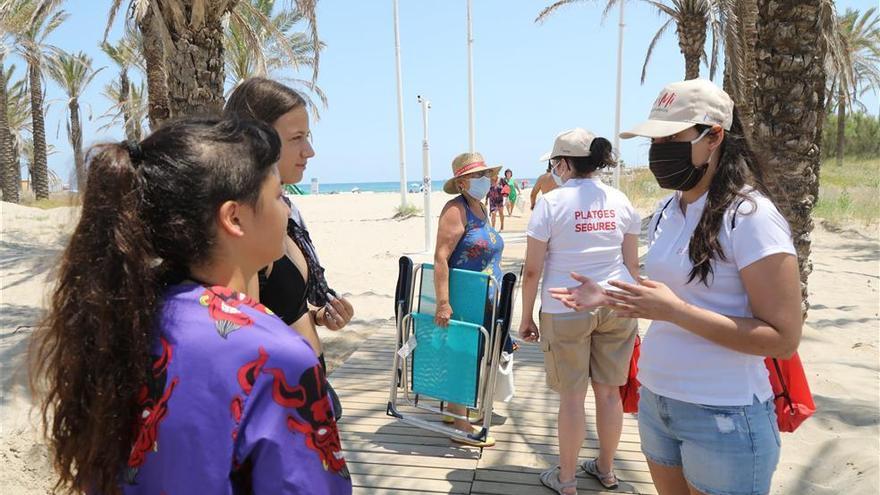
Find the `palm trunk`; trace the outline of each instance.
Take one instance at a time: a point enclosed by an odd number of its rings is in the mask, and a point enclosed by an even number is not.
[[[0,189],[2,189],[3,201],[17,203],[19,202],[19,192],[20,182],[15,180],[15,168],[12,138],[8,122],[8,106],[7,83],[2,51],[0,51]]]
[[[120,72],[120,89],[118,103],[119,104],[123,115],[124,127],[127,139],[133,141],[140,141],[140,138],[135,130],[135,124],[138,124],[132,121],[130,97],[130,81],[128,77],[128,72],[127,68],[123,68]]]
[[[148,94],[148,116],[151,129],[155,129],[170,116],[170,112],[168,100],[168,89],[163,42],[156,23],[159,22],[150,10],[139,22],[139,27],[141,31],[143,40],[143,53],[146,65]]]
[[[74,154],[75,171],[77,182],[77,189],[81,191],[84,190],[86,177],[84,171],[84,162],[82,146],[82,131],[79,110],[78,99],[72,98],[69,103],[70,123],[70,142],[72,146]]]
[[[754,118],[755,56],[755,46],[757,39],[757,23],[758,11],[757,0],[737,0],[734,7],[736,31],[734,40],[725,39],[725,49],[728,62],[725,63],[724,88],[734,99],[740,119],[747,137],[752,137]],[[734,56],[733,44],[737,49],[737,64],[739,68],[739,74],[734,74],[730,72],[732,64],[729,62]]]
[[[754,135],[759,155],[765,158],[764,171],[777,203],[790,225],[799,261],[804,317],[809,307],[807,285],[808,277],[812,270],[810,259],[810,234],[813,229],[811,214],[818,197],[820,154],[825,98],[825,72],[823,64],[827,48],[821,35],[818,23],[822,0],[759,0],[756,52],[757,84],[755,90],[756,109]]]
[[[838,90],[837,128],[836,151],[836,165],[842,168],[845,148],[845,140],[846,106],[845,104],[847,96],[842,84]]]
[[[34,152],[32,167],[32,186],[36,199],[48,199],[49,195],[48,174],[43,98],[41,83],[41,68],[39,54],[32,53],[28,64],[31,99],[32,132]]]
[[[706,39],[706,20],[705,16],[694,15],[683,18],[681,22],[677,24],[677,32],[679,40],[679,47],[685,59],[685,80],[700,78],[700,64],[704,46]]]
[[[173,48],[168,55],[168,68],[173,77],[169,78],[169,95],[171,115],[175,117],[194,114],[209,114],[221,112],[224,103],[223,86],[225,75],[224,71],[223,38],[224,34],[219,15],[213,22],[206,21],[205,25],[195,30],[188,30],[173,34]]]

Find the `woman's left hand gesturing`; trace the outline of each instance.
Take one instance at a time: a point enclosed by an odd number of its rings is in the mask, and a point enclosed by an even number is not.
[[[637,285],[627,283],[619,281],[612,281],[608,283],[620,291],[605,291],[610,301],[610,305],[618,315],[623,317],[649,319],[654,320],[671,321],[683,310],[686,304],[667,286],[660,282],[653,281],[644,277],[639,277]]]

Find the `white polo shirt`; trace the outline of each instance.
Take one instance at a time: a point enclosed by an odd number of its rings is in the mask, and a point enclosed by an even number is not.
[[[622,244],[625,233],[639,235],[641,227],[641,219],[624,193],[603,183],[597,178],[574,178],[539,198],[532,213],[527,230],[527,236],[548,243],[543,275],[541,299],[541,310],[545,313],[567,313],[574,312],[549,295],[549,288],[573,286],[577,284],[570,277],[570,271],[578,272],[606,286],[608,280],[621,280],[632,283],[633,279],[623,263]]]
[[[687,282],[692,265],[688,255],[689,243],[705,207],[706,195],[687,207],[686,213],[682,213],[679,202],[680,192],[662,200],[648,230],[649,250],[644,260],[644,274],[651,279],[664,283],[679,297],[690,304],[731,317],[752,317],[749,301],[740,276],[740,270],[761,259],[777,253],[796,255],[788,224],[771,201],[759,193],[749,189],[747,202],[735,198],[725,215],[718,239],[727,260],[713,260],[714,276],[710,275],[707,286],[698,280]],[[650,326],[641,347],[638,380],[647,388],[658,395],[690,403],[721,406],[751,405],[755,396],[763,402],[773,396],[763,357],[741,353],[716,344],[669,322],[655,320]]]

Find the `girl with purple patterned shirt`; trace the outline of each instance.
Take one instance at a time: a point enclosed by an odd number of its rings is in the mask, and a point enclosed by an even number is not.
[[[58,489],[105,494],[199,493],[204,494],[274,493],[294,494],[350,494],[351,484],[322,367],[306,341],[245,292],[259,269],[281,256],[289,209],[283,200],[277,166],[281,141],[270,125],[234,119],[196,118],[168,123],[141,142],[99,145],[89,151],[89,173],[80,220],[65,252],[48,319],[35,336],[32,358],[34,386],[44,393],[42,413],[59,478]]]

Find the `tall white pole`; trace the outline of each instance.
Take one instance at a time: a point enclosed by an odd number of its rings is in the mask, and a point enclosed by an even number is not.
[[[405,142],[404,123],[403,102],[402,85],[400,44],[398,10],[398,0],[393,0],[393,17],[395,44],[396,72],[397,90],[398,122],[399,153],[400,167],[400,185],[401,207],[407,206],[407,186],[405,156]]]
[[[424,207],[425,229],[425,250],[427,254],[433,251],[432,221],[431,206],[431,194],[432,190],[431,186],[430,161],[428,131],[428,112],[431,107],[430,101],[418,95],[418,101],[421,105],[424,132],[423,137],[422,155],[423,163],[423,183]]]
[[[621,99],[622,89],[622,67],[623,45],[624,25],[624,8],[625,0],[620,0],[618,48],[617,57],[617,74],[615,124],[614,137],[614,149],[619,155],[620,151],[620,140],[619,136],[620,130]],[[614,188],[620,188],[620,166],[614,168],[613,179]]]
[[[474,153],[475,149],[474,107],[473,71],[473,56],[472,52],[473,42],[472,17],[471,0],[467,0],[467,54],[468,76],[468,108],[469,130],[469,151]]]

